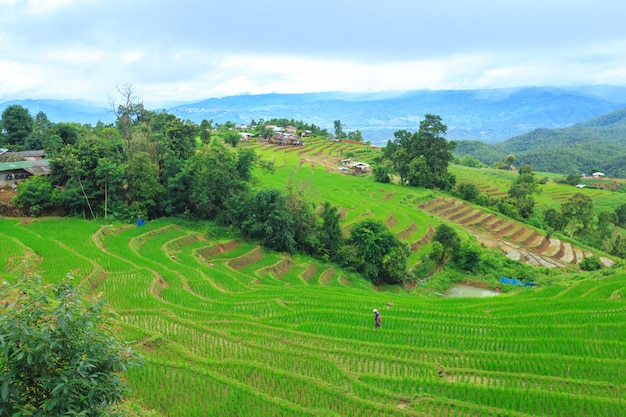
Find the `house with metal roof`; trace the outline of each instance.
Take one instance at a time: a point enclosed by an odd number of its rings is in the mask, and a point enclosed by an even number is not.
[[[0,187],[4,187],[8,185],[13,184],[16,182],[22,181],[33,175],[50,175],[49,160],[45,159],[39,160],[30,160],[11,162],[0,162]]]

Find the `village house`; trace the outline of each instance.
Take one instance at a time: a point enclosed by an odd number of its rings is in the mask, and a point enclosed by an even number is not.
[[[371,170],[370,165],[366,163],[360,162],[354,162],[352,165],[352,169],[355,174],[369,173]]]
[[[592,177],[596,179],[604,178],[605,176],[605,174],[601,172],[594,172],[593,174],[592,172]]]
[[[247,132],[241,132],[239,133],[241,142],[245,142],[251,140],[255,135],[251,133]]]
[[[275,144],[285,146],[283,145],[288,145],[303,146],[304,143],[299,136],[291,134],[278,133],[274,133],[270,139],[270,143],[274,143]]]

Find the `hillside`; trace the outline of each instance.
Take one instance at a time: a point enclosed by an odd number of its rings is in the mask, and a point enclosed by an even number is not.
[[[376,153],[370,148],[313,139],[303,147],[250,143],[245,145],[276,164],[275,173],[257,173],[257,178],[265,187],[283,187],[290,181],[301,184],[314,201],[326,200],[341,207],[341,227],[347,231],[354,222],[368,218],[381,220],[412,248],[411,263],[418,263],[437,225],[444,222],[476,235],[481,241],[521,248],[518,258],[550,270],[539,287],[513,287],[499,283],[500,274],[492,277],[465,275],[460,280],[499,289],[500,295],[487,298],[441,298],[434,286],[437,276],[407,288],[376,288],[355,273],[306,257],[268,251],[210,223],[165,219],[145,222],[144,226],[69,218],[0,218],[0,280],[14,280],[26,270],[38,270],[45,280],[55,282],[71,272],[85,292],[101,292],[120,315],[120,332],[145,357],[145,364],[126,373],[134,401],[164,417],[229,416],[392,416],[396,417],[553,416],[581,417],[622,415],[625,404],[626,380],[623,336],[626,329],[626,309],[622,296],[626,290],[626,273],[616,267],[593,274],[578,271],[576,265],[588,250],[554,238],[551,244],[537,231],[429,190],[372,182],[366,178],[340,174],[336,164],[348,150],[367,160]],[[506,180],[489,176],[492,171],[453,166],[458,179],[480,185],[483,192],[499,193]],[[600,190],[583,190],[604,206],[620,204],[610,193]],[[548,199],[565,199],[574,187],[551,186],[545,190]],[[374,331],[372,309],[382,313],[382,329]]]
[[[486,142],[498,142],[538,128],[564,128],[622,107],[626,102],[626,89],[608,86],[590,86],[586,88],[567,88],[533,87],[510,89],[470,90],[439,90],[401,91],[381,93],[329,93],[243,95],[209,99],[170,107],[168,113],[199,123],[204,119],[220,123],[229,121],[238,124],[248,124],[253,120],[279,118],[302,120],[332,131],[334,120],[341,120],[347,131],[361,130],[365,139],[377,144],[385,144],[397,130],[416,130],[425,114],[439,114],[448,128],[448,138],[452,140],[478,140]],[[108,105],[99,105],[76,101],[52,100],[17,100],[0,104],[0,111],[13,103],[28,107],[33,115],[42,110],[54,122],[74,122],[95,124],[99,120],[110,123],[114,118]],[[144,105],[151,110],[150,103]]]
[[[537,129],[494,145],[475,142],[460,141],[455,152],[458,156],[471,155],[489,165],[502,160],[509,154],[516,155],[516,165],[521,166],[529,163],[535,170],[565,174],[588,173],[594,170],[602,171],[609,176],[622,178],[626,177],[626,121],[626,109],[620,109],[595,118],[563,129]]]

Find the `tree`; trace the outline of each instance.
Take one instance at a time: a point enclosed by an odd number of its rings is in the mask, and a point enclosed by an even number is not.
[[[49,177],[41,175],[43,176],[36,176],[20,184],[18,194],[13,198],[13,202],[18,208],[27,210],[30,215],[36,216],[43,210],[53,207],[56,202],[55,195],[56,189],[53,188]]]
[[[238,145],[241,139],[241,137],[237,131],[231,130],[227,130],[220,133],[223,139],[224,143],[226,143],[230,145],[234,148]]]
[[[617,215],[612,211],[603,211],[598,215],[597,228],[598,233],[602,239],[606,239],[611,237],[615,228],[617,221]]]
[[[555,231],[559,231],[560,232],[564,230],[567,225],[567,219],[563,215],[560,210],[556,210],[558,209],[551,207],[543,210],[543,218],[546,225],[550,228]]]
[[[459,249],[461,244],[460,239],[456,231],[451,227],[444,223],[441,223],[436,229],[432,239],[434,242],[438,242],[442,244],[443,249],[439,263],[442,264],[447,256],[454,256]]]
[[[0,293],[0,378],[2,382],[0,389],[0,416],[75,416],[96,417],[108,415],[108,409],[120,401],[128,387],[119,374],[140,362],[138,356],[124,343],[117,340],[113,333],[116,317],[100,297],[85,301],[67,278],[55,285],[44,285],[38,277],[29,275],[12,284],[3,283]]]
[[[390,183],[391,179],[390,177],[391,169],[390,165],[384,164],[379,164],[375,165],[373,171],[374,177],[374,181],[380,183]]]
[[[117,119],[116,122],[117,127],[121,133],[122,138],[126,143],[126,150],[127,160],[131,160],[133,156],[133,151],[132,144],[134,125],[135,127],[144,113],[144,108],[143,104],[135,94],[134,87],[130,84],[124,84],[126,85],[116,87],[118,91],[122,96],[124,102],[125,103],[116,107],[112,102],[112,105]]]
[[[213,120],[209,121],[205,119],[203,119],[200,124],[200,137],[201,141],[204,145],[208,145],[209,144],[211,139],[212,123]]]
[[[457,185],[457,193],[462,199],[466,201],[473,202],[477,199],[480,193],[478,189],[475,184],[469,183],[462,183]]]
[[[615,209],[615,213],[617,217],[617,224],[620,225],[626,225],[626,204],[621,205]]]
[[[582,270],[587,271],[595,271],[601,269],[603,265],[602,264],[600,260],[597,256],[588,256],[583,259],[579,265]]]
[[[49,137],[52,136],[52,132],[53,124],[49,121],[47,115],[40,110],[35,117],[32,133],[25,141],[24,148],[27,150],[37,150],[44,149]]]
[[[525,165],[524,167],[520,168],[518,177],[509,189],[507,194],[512,200],[519,214],[524,218],[529,218],[534,211],[535,203],[532,194],[540,192],[540,190],[533,171],[531,165]]]
[[[322,223],[319,228],[318,235],[318,240],[320,244],[319,250],[322,256],[327,256],[331,259],[335,259],[341,246],[343,246],[343,237],[340,225],[340,221],[341,217],[337,206],[333,206],[328,202],[323,202],[321,216]]]
[[[580,227],[584,230],[589,228],[593,221],[594,215],[593,200],[588,196],[578,192],[562,205],[561,211],[564,218],[568,220],[567,226],[570,231],[568,236],[572,237]]]
[[[381,222],[374,220],[363,220],[355,225],[352,229],[348,241],[355,249],[357,263],[356,268],[375,284],[394,284],[402,281],[406,273],[406,261],[410,252],[406,243],[402,242]]]
[[[20,105],[9,105],[2,113],[2,117],[1,121],[5,144],[11,146],[16,146],[23,150],[26,141],[33,131],[34,124],[34,120],[27,109]]]
[[[448,164],[454,160],[452,152],[456,146],[456,142],[448,142],[443,135],[447,132],[447,128],[441,121],[441,116],[426,114],[425,119],[421,121],[419,131],[413,134],[403,130],[394,133],[395,141],[387,145],[383,155],[390,160],[394,170],[400,177],[401,183],[433,189],[451,190],[457,180],[454,175],[448,172]]]
[[[341,122],[340,120],[335,120],[334,123],[335,137],[340,140],[341,139],[344,137],[343,129],[344,127]]]
[[[130,210],[129,215],[133,217],[137,216],[150,217],[157,205],[157,202],[164,192],[164,188],[158,181],[158,166],[150,161],[150,155],[145,152],[137,152],[129,163],[126,169],[127,191],[127,204]]]
[[[278,251],[288,252],[292,254],[296,252],[297,244],[295,237],[296,222],[288,207],[288,197],[284,192],[274,189],[264,189],[254,196],[250,205],[252,209],[249,213],[248,217],[243,223],[241,229],[247,233],[251,238],[259,239],[264,247]]]

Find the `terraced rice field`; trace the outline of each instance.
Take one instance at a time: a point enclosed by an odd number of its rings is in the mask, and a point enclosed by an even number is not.
[[[626,203],[626,194],[611,192],[606,190],[586,188],[581,189],[563,184],[558,184],[550,181],[546,184],[539,185],[541,192],[534,196],[538,209],[550,206],[558,206],[567,201],[576,193],[581,193],[589,197],[593,200],[596,213],[606,210],[612,211],[619,206]],[[450,169],[457,177],[457,183],[470,183],[475,185],[479,191],[493,198],[501,198],[506,196],[508,190],[518,174],[514,172],[508,172],[499,170],[483,168],[482,169],[456,166],[452,165]],[[537,178],[541,179],[541,173],[537,173]]]
[[[626,273],[571,278],[567,284],[521,289],[486,299],[423,298],[413,292],[382,292],[357,275],[306,257],[269,252],[250,242],[213,235],[205,225],[162,220],[149,222],[141,227],[66,219],[0,219],[0,280],[13,280],[28,270],[38,270],[47,282],[57,281],[70,272],[86,292],[101,292],[120,315],[122,336],[133,343],[145,358],[145,365],[126,374],[136,401],[166,417],[205,416],[433,416],[442,417],[621,416],[626,408],[626,306],[621,297],[626,291]],[[558,266],[578,263],[585,252],[493,215],[453,199],[439,198],[426,191],[336,174],[345,145],[314,140],[303,147],[278,147],[255,143],[249,145],[266,158],[275,161],[275,174],[257,173],[264,186],[282,188],[289,182],[308,185],[307,196],[316,202],[329,201],[340,208],[345,233],[358,219],[373,218],[383,222],[414,249],[410,261],[415,263],[440,222],[456,222],[504,248],[510,246],[529,262],[550,260]],[[383,324],[379,331],[373,328],[373,307],[381,311]]]
[[[505,219],[472,206],[464,201],[452,198],[437,198],[419,205],[420,209],[436,215],[441,218],[461,225],[473,234],[481,242],[490,247],[497,247],[506,253],[508,257],[535,266],[555,267],[564,268],[570,265],[579,264],[585,257],[594,255],[594,253],[554,237],[548,239],[544,234],[521,223]],[[614,261],[601,255],[600,259],[605,266],[612,266]]]
[[[146,360],[144,366],[128,372],[133,398],[164,416],[560,416],[620,416],[625,408],[626,376],[625,342],[626,306],[619,296],[626,291],[626,274],[575,281],[569,285],[530,289],[486,299],[426,299],[410,294],[379,293],[359,277],[311,260],[264,252],[259,246],[242,241],[218,239],[192,225],[157,220],[140,227],[100,224],[75,219],[26,221],[0,218],[0,240],[11,243],[0,246],[0,279],[13,280],[26,268],[40,270],[47,281],[55,281],[71,270],[86,291],[102,292],[120,314],[124,338],[133,341]],[[374,331],[372,308],[381,310],[383,329]],[[402,229],[410,237],[415,227],[409,220]]]

